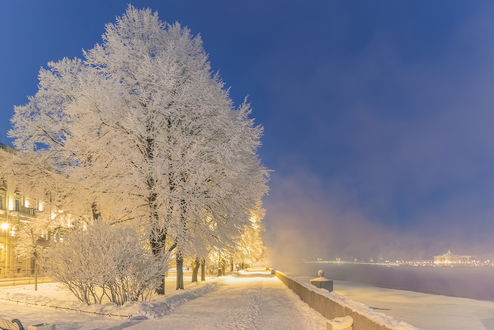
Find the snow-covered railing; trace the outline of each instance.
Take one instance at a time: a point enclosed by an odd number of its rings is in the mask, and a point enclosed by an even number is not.
[[[275,270],[275,275],[289,288],[296,294],[306,303],[312,308],[317,311],[329,320],[339,317],[350,316],[353,318],[353,330],[415,330],[416,328],[405,322],[396,320],[389,316],[375,311],[363,304],[346,299],[334,293],[331,293],[326,290],[315,287],[308,282],[307,283],[293,279],[281,272]]]

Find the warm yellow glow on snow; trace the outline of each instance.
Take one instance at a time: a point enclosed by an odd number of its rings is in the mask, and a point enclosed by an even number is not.
[[[252,275],[244,277],[227,276],[223,277],[223,281],[227,283],[240,283],[257,282],[261,277],[263,281],[275,281],[279,280],[275,277],[262,274],[259,274],[259,276],[254,276]]]

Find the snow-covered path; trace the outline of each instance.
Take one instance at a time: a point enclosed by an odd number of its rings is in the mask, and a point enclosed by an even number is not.
[[[159,320],[148,320],[130,327],[130,329],[295,329],[326,329],[326,319],[314,311],[304,303],[275,277],[227,277],[218,289],[179,307],[171,314]]]
[[[24,306],[6,302],[0,302],[0,317],[12,318],[17,317],[26,325],[42,322],[50,322],[55,323],[58,329],[302,329],[326,329],[326,319],[314,311],[304,303],[279,280],[266,274],[254,274],[235,276],[228,276],[216,282],[215,289],[188,301],[179,306],[168,314],[158,319],[132,320],[124,320],[38,307]]]

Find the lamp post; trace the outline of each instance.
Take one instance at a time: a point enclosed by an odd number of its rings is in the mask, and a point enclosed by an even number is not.
[[[4,240],[5,248],[5,277],[7,277],[8,261],[8,230],[10,226],[8,222],[4,222],[2,223],[1,223],[0,227],[5,233],[5,242]]]

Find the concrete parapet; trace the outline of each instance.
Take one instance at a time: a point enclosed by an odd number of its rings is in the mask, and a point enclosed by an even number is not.
[[[375,312],[373,317],[364,314],[331,298],[332,293],[316,292],[321,290],[316,288],[312,289],[292,279],[280,272],[276,271],[276,275],[282,282],[302,299],[306,303],[312,308],[317,311],[329,320],[342,317],[350,316],[353,321],[353,330],[391,330],[395,327],[391,324],[399,325],[401,329],[416,329],[416,328],[404,322],[400,322],[382,314],[376,318]],[[338,328],[329,328],[329,324],[327,329],[340,329]]]
[[[311,280],[310,281],[311,284],[319,288],[325,289],[332,293],[333,289],[333,281],[323,277],[319,277]]]
[[[332,319],[334,320],[329,320],[327,324],[327,330],[352,330],[353,320],[351,316],[347,316],[343,317],[340,317]]]

